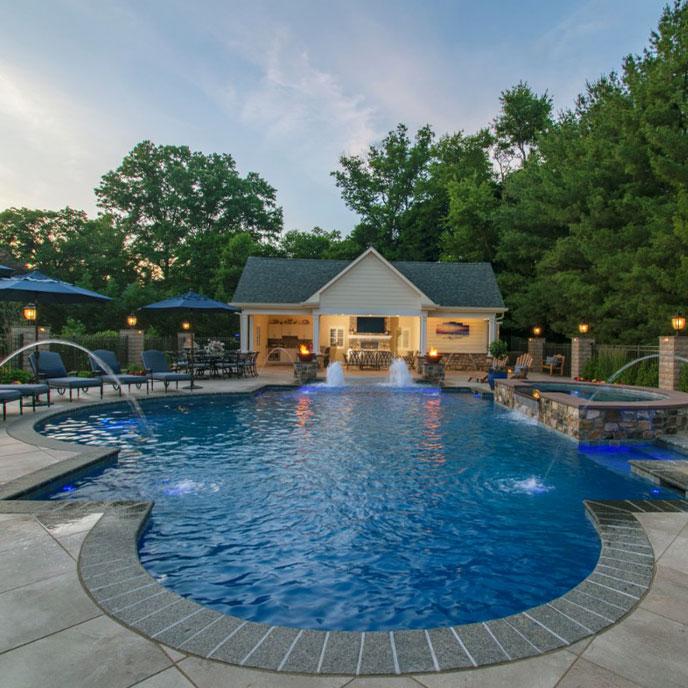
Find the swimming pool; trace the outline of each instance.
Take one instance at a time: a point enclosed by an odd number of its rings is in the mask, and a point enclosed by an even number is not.
[[[431,389],[402,391],[371,385],[336,390],[320,387],[264,392],[255,396],[213,396],[143,401],[153,437],[143,439],[127,405],[85,409],[48,423],[42,431],[54,438],[123,447],[119,464],[66,486],[53,498],[155,499],[153,518],[140,546],[141,561],[156,578],[175,592],[234,616],[276,625],[329,630],[380,630],[426,628],[490,619],[526,609],[564,593],[592,571],[599,553],[599,538],[584,512],[583,499],[675,497],[629,474],[628,459],[659,456],[653,447],[583,449],[521,416],[469,395],[440,393]]]

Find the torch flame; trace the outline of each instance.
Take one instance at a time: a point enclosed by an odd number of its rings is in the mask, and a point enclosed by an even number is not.
[[[299,347],[299,353],[302,355],[306,355],[310,353],[310,352],[307,346],[303,344],[302,343]]]
[[[437,357],[438,355],[438,350],[435,348],[433,346],[430,350],[428,355],[433,358]]]

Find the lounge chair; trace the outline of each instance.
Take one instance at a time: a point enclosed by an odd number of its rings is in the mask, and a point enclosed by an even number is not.
[[[24,397],[31,397],[32,401],[32,407],[35,413],[36,406],[40,399],[39,400],[40,395],[45,394],[47,395],[47,405],[50,406],[50,387],[46,384],[16,383],[18,384],[0,384],[0,391],[8,390],[9,391],[17,391]]]
[[[543,367],[549,369],[549,374],[552,375],[556,372],[560,375],[564,376],[564,367],[565,359],[564,355],[560,354],[556,354],[546,358]]]
[[[48,351],[41,352],[37,362],[35,352],[29,355],[29,360],[34,373],[39,379],[43,379],[50,388],[56,389],[61,396],[69,389],[69,400],[73,401],[73,390],[77,389],[77,399],[81,390],[98,387],[101,399],[103,395],[103,382],[100,377],[92,378],[83,378],[75,376],[69,376],[59,353]]]
[[[168,363],[163,353],[158,350],[148,350],[142,352],[141,356],[144,368],[148,377],[151,381],[151,389],[153,385],[154,380],[163,382],[166,393],[170,383],[175,382],[177,390],[179,381],[187,381],[191,382],[192,378],[191,374],[174,372],[170,368]]]
[[[122,374],[120,364],[115,353],[108,350],[93,350],[93,355],[102,361],[114,374],[110,374],[106,369],[102,368],[95,358],[89,356],[89,360],[92,371],[101,378],[104,383],[111,384],[115,390],[119,392],[119,396],[122,397],[122,386],[126,384],[130,392],[132,383],[139,389],[145,384],[147,394],[149,391],[149,382],[148,377],[140,375]]]
[[[22,399],[22,395],[19,391],[9,390],[0,390],[0,403],[2,403],[2,414],[3,420],[6,420],[6,406],[8,402],[15,401],[19,401],[20,414],[23,413]]]
[[[511,379],[526,379],[529,371],[533,363],[533,359],[532,355],[528,353],[525,353],[517,358],[512,372],[510,376]]]

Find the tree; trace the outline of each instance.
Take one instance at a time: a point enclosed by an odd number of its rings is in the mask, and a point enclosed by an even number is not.
[[[538,137],[549,126],[552,107],[552,99],[546,92],[541,96],[536,95],[526,82],[521,81],[515,86],[502,92],[500,96],[501,111],[493,123],[500,151],[512,152],[515,147],[522,163],[526,162],[531,148],[535,145]]]
[[[212,278],[212,287],[219,300],[230,301],[233,295],[247,259],[251,256],[271,255],[275,252],[270,247],[257,241],[249,232],[241,232],[226,239],[226,243],[220,252],[218,267]]]
[[[135,146],[116,170],[105,173],[96,191],[99,205],[114,216],[118,225],[126,234],[129,246],[146,278],[167,280],[173,276],[182,284],[186,279],[211,281],[209,276],[217,266],[219,252],[229,236],[247,232],[254,240],[268,242],[276,238],[282,226],[282,210],[276,203],[276,191],[256,173],[239,176],[232,155],[192,152],[187,146],[158,146],[147,140]]]
[[[128,253],[123,232],[115,226],[110,215],[101,215],[94,219],[89,219],[84,211],[67,208],[57,211],[47,211],[22,208],[11,208],[0,213],[0,244],[5,246],[14,263],[44,272],[50,276],[101,292],[114,298],[118,297],[128,284],[136,279],[135,266]],[[115,309],[106,310],[101,307],[87,306],[80,307],[80,311],[95,330],[110,325],[118,316],[115,304]],[[48,312],[47,324],[58,328],[64,322],[69,308],[56,306],[41,314],[44,322]]]
[[[279,252],[289,258],[330,258],[331,254],[342,241],[340,233],[336,231],[328,231],[316,226],[312,231],[306,232],[295,230],[290,230],[283,235],[279,244]]]
[[[448,230],[443,236],[443,259],[453,261],[493,261],[498,239],[495,217],[499,204],[499,199],[495,185],[485,180],[480,180],[475,177],[458,180],[448,182],[449,208],[447,219]]]
[[[361,217],[360,223],[354,230],[352,237],[362,250],[371,244],[388,258],[398,258],[400,237],[409,213],[417,202],[417,193],[420,183],[427,177],[434,136],[431,128],[427,125],[418,130],[413,141],[409,138],[407,126],[399,124],[396,129],[390,132],[379,145],[370,145],[367,155],[341,156],[340,169],[332,172],[346,205]]]

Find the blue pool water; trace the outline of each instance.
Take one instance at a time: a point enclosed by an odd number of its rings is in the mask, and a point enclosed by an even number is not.
[[[579,450],[576,444],[483,399],[428,389],[401,391],[372,385],[336,390],[316,387],[265,392],[257,396],[183,398],[142,402],[154,438],[143,440],[127,405],[79,411],[42,429],[53,438],[123,447],[119,463],[64,488],[54,498],[155,499],[152,521],[140,545],[141,561],[154,576],[180,594],[245,619],[272,624],[332,630],[381,630],[423,628],[483,620],[517,612],[564,593],[594,569],[600,544],[581,502],[585,499],[676,497],[629,474],[627,460],[655,454],[651,447]]]

